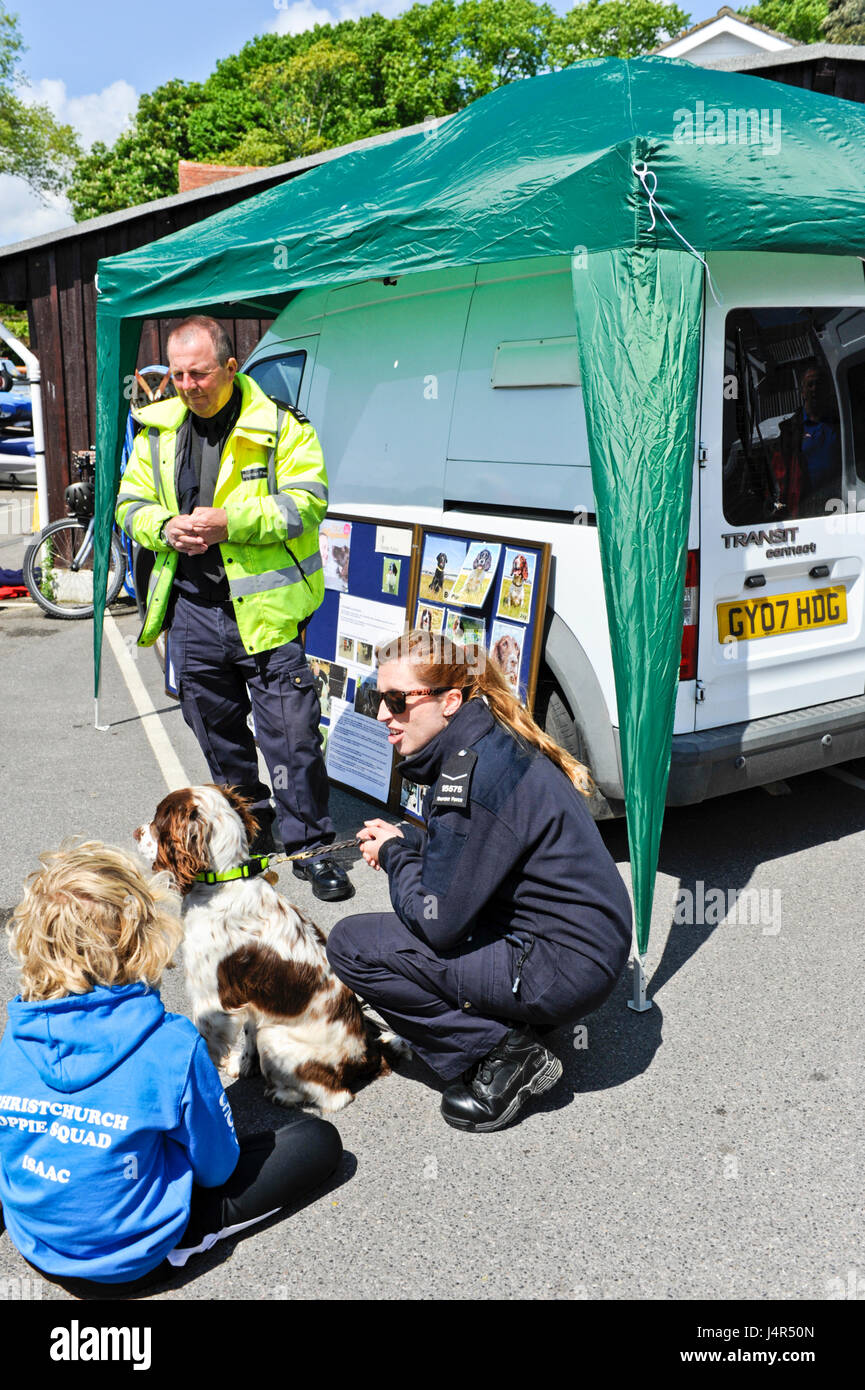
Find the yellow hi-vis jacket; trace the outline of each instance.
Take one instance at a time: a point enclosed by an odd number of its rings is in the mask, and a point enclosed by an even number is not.
[[[327,477],[321,448],[313,427],[301,412],[277,406],[250,377],[238,373],[235,379],[243,394],[239,418],[224,446],[212,506],[226,509],[228,538],[219,544],[240,636],[248,653],[268,650],[296,637],[299,624],[316,610],[325,594],[317,530],[327,508]],[[116,507],[117,524],[140,545],[156,552],[150,600],[138,644],[146,647],[155,641],[164,624],[179,556],[162,536],[165,524],[177,514],[178,435],[189,413],[178,397],[143,408],[138,416],[145,427],[137,435],[130,461],[121,480]]]

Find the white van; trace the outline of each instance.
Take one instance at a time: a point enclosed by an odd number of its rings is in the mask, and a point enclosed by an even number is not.
[[[727,253],[708,258],[721,307],[707,294],[680,674],[667,802],[684,805],[865,755],[865,632],[863,626],[865,535],[865,275],[857,258]],[[556,738],[589,764],[599,787],[596,815],[621,814],[623,790],[616,701],[576,344],[569,261],[549,257],[298,292],[243,367],[269,394],[296,404],[311,418],[321,438],[330,477],[330,505],[362,515],[552,542],[553,562],[537,715]]]

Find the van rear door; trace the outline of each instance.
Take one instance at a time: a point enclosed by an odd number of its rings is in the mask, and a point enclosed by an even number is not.
[[[708,262],[722,305],[709,301],[706,313],[701,420],[700,531],[697,729],[713,728],[860,695],[865,681],[863,598],[865,559],[865,281],[859,260],[833,257],[718,254]]]

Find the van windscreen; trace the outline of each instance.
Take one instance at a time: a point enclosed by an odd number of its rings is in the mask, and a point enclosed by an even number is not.
[[[865,363],[865,310],[848,305],[843,308],[765,308],[736,310],[727,315],[723,393],[723,512],[728,523],[737,526],[827,515],[842,509],[849,492],[865,469],[862,411],[851,412],[849,384],[862,378],[859,363]]]

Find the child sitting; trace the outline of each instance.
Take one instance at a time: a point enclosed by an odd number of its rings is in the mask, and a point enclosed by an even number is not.
[[[0,1044],[0,1202],[7,1229],[18,1250],[35,1268],[78,1292],[124,1293],[160,1281],[194,1254],[283,1207],[326,1179],[339,1162],[342,1141],[332,1124],[299,1112],[282,1130],[237,1141],[230,1106],[202,1038],[187,1018],[166,1012],[156,988],[183,935],[158,879],[148,884],[129,855],[100,843],[84,843],[41,856],[42,870],[31,875],[9,925],[10,948],[20,967],[20,994],[8,1007],[8,1023]]]

